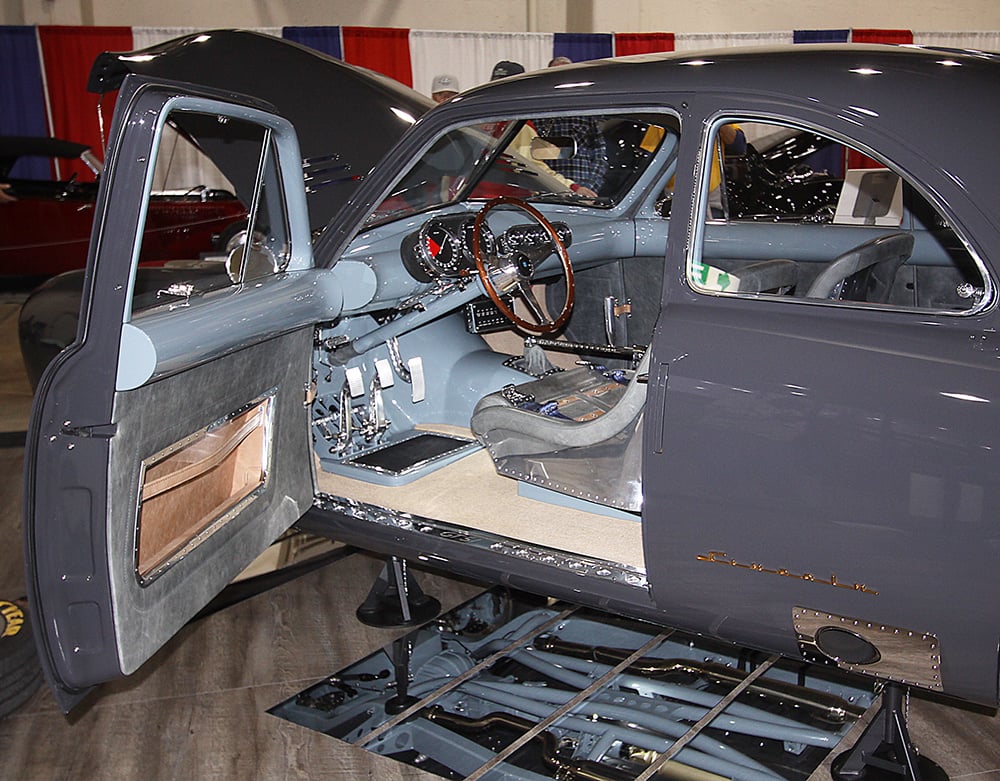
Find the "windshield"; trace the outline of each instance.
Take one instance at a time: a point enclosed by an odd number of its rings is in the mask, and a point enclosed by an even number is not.
[[[368,219],[367,224],[373,225],[432,208],[464,198],[483,200],[502,195],[526,198],[542,193],[573,193],[544,164],[526,157],[519,149],[519,139],[528,131],[535,135],[528,123],[514,120],[480,123],[455,129],[440,137],[399,181]]]
[[[500,196],[553,201],[609,208],[621,202],[661,145],[671,121],[663,115],[551,116],[529,119],[521,118],[473,124],[456,128],[439,137],[396,184],[365,223],[372,226],[462,200],[483,201]]]

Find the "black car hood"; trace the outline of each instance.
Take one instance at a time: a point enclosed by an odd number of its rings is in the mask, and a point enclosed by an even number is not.
[[[290,41],[250,31],[221,30],[188,35],[139,51],[123,53],[106,52],[96,57],[87,86],[91,92],[104,93],[116,90],[129,73],[199,85],[266,101],[295,126],[307,172],[312,161],[315,167],[324,168],[332,182],[307,189],[311,226],[322,229],[353,193],[358,183],[419,116],[435,105],[430,99],[387,77],[346,63]],[[186,133],[198,145],[197,128],[189,128]],[[225,173],[226,165],[213,154],[213,158]]]
[[[6,178],[18,159],[23,156],[55,157],[69,159],[76,159],[90,148],[86,145],[55,138],[28,136],[0,136],[0,178]]]

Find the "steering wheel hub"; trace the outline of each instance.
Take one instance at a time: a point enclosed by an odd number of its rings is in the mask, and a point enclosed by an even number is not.
[[[534,265],[531,259],[525,255],[519,253],[515,263],[517,269],[517,273],[524,279],[531,279],[534,272]]]

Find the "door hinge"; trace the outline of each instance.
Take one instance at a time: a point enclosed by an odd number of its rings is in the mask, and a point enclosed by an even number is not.
[[[108,423],[100,425],[72,427],[68,425],[64,425],[61,430],[62,435],[86,438],[104,438],[109,439],[116,435],[117,431],[117,423]]]

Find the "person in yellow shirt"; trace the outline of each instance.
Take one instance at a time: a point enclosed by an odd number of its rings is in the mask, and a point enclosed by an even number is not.
[[[720,127],[713,149],[710,174],[709,191],[709,208],[712,216],[721,216],[723,212],[722,203],[722,162],[726,155],[738,155],[746,153],[746,140],[745,135],[738,124],[730,123]],[[672,176],[665,190],[665,196],[673,191],[675,180]]]

